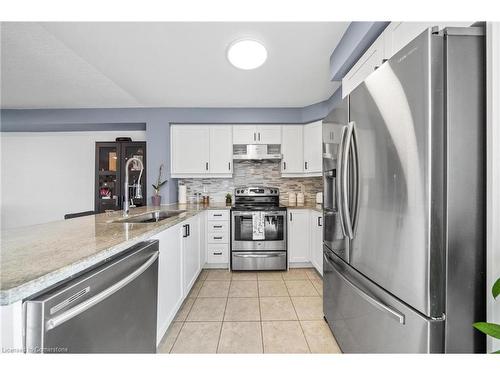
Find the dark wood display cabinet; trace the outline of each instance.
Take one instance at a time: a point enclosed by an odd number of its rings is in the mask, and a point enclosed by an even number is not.
[[[129,158],[134,157],[141,159],[144,165],[144,169],[140,180],[140,184],[142,188],[142,198],[135,198],[136,186],[140,173],[140,168],[132,162],[129,168],[129,196],[131,199],[131,205],[139,206],[143,206],[147,204],[146,171],[146,142],[131,142],[96,142],[96,149],[95,160],[96,164],[95,173],[95,212],[100,213],[108,211],[121,210],[123,206],[124,195],[125,165]]]

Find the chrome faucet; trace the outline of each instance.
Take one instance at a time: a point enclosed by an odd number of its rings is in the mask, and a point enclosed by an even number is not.
[[[123,206],[123,217],[127,217],[129,213],[130,204],[129,199],[129,168],[131,162],[134,161],[139,163],[141,168],[140,172],[139,177],[135,186],[135,191],[134,198],[138,199],[142,198],[142,192],[141,183],[140,183],[142,175],[144,168],[143,161],[138,158],[133,157],[128,159],[125,166],[125,180],[124,184],[125,194]]]

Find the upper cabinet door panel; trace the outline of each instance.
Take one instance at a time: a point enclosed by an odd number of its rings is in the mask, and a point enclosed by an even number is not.
[[[322,121],[318,121],[313,123],[304,125],[304,172],[307,173],[322,173]]]
[[[171,139],[172,157],[172,174],[191,174],[207,173],[209,166],[209,139],[210,133],[209,126],[176,125],[172,125]]]
[[[281,144],[281,126],[277,125],[261,125],[256,127],[257,135],[257,143],[264,144]]]
[[[470,26],[473,22],[391,22],[384,32],[385,38],[385,57],[387,60],[409,43],[426,29],[431,27],[436,26],[440,29],[447,27],[463,27]]]
[[[385,49],[384,40],[385,37],[383,33],[372,45],[351,69],[342,80],[342,96],[344,97],[350,93],[353,90],[362,82],[381,64],[384,57],[384,47]]]
[[[255,125],[233,125],[233,144],[254,144],[258,143],[257,140],[257,133]]]
[[[232,173],[232,146],[233,142],[232,125],[210,125],[210,155],[209,172],[212,174],[221,174]]]
[[[281,150],[283,155],[282,164],[282,173],[286,174],[289,173],[303,173],[304,163],[303,147],[303,125],[284,125],[282,128],[282,133]]]

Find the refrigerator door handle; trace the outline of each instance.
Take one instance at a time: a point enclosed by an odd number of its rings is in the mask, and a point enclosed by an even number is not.
[[[391,315],[394,319],[398,320],[400,324],[405,325],[405,315],[381,302],[364,291],[356,285],[345,276],[343,274],[342,270],[339,270],[334,261],[328,256],[329,263],[337,272],[339,277],[348,285],[362,298],[373,306],[381,311],[386,312]]]
[[[354,238],[352,219],[349,210],[348,182],[348,176],[349,156],[350,148],[352,141],[354,122],[349,122],[346,133],[346,136],[342,151],[341,171],[342,199],[341,205],[344,218],[344,225],[346,230],[346,234],[350,240]]]
[[[357,232],[359,212],[360,188],[359,175],[360,177],[359,166],[359,160],[358,137],[356,127],[356,123],[352,122],[353,126],[352,139],[353,161],[354,187],[354,197],[353,204],[352,217],[353,237],[355,237]]]
[[[336,179],[335,198],[339,215],[338,214],[342,233],[345,237],[347,234],[345,226],[343,210],[342,203],[342,169],[343,162],[342,161],[344,156],[343,153],[344,146],[346,133],[346,128],[345,125],[342,129],[339,148],[338,149],[337,168]]]

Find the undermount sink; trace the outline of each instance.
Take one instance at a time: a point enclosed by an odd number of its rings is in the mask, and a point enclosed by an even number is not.
[[[174,210],[170,211],[157,211],[139,215],[120,219],[114,221],[114,222],[127,223],[153,223],[161,221],[168,218],[174,217],[180,214],[185,212],[185,210]]]

